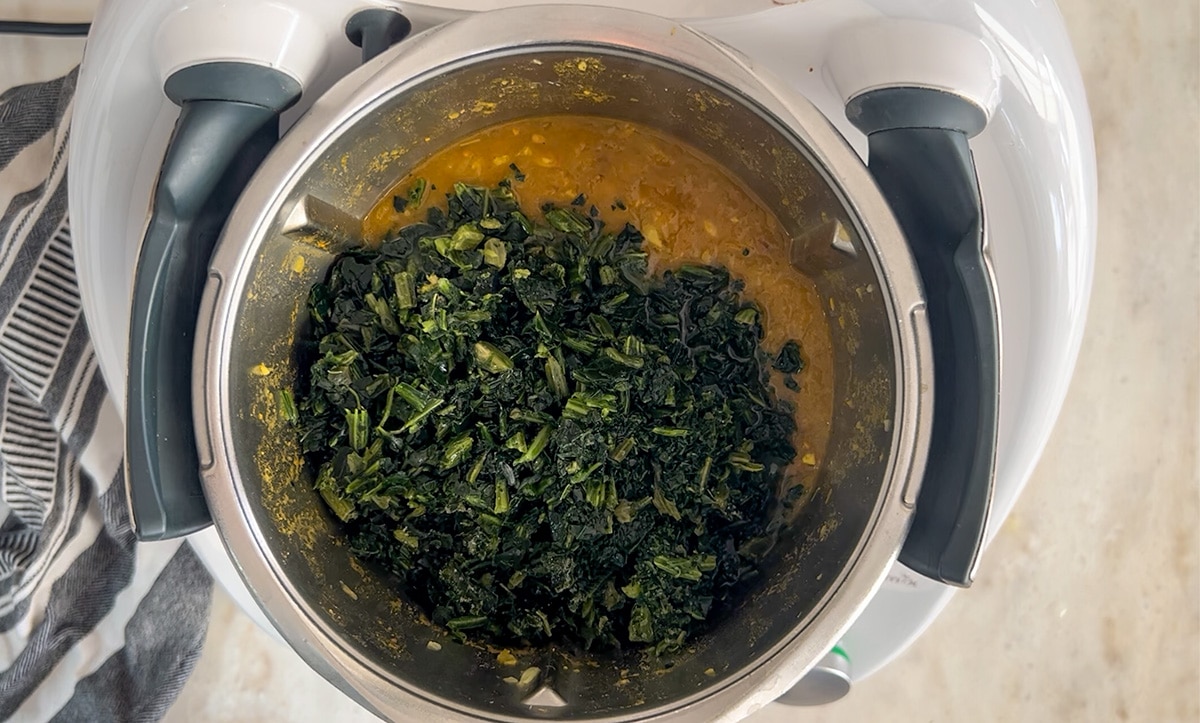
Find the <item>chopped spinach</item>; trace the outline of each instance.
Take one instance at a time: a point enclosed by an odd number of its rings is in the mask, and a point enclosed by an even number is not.
[[[660,652],[676,649],[734,596],[740,583],[755,570],[781,469],[794,458],[792,410],[774,396],[768,382],[772,359],[761,347],[761,314],[741,297],[742,283],[717,266],[686,266],[651,277],[636,227],[607,232],[599,220],[572,207],[547,207],[541,224],[522,211],[507,184],[488,189],[456,183],[445,208],[429,208],[426,220],[401,229],[379,247],[344,252],[309,295],[313,361],[295,396],[279,396],[287,417],[298,419],[302,448],[317,471],[316,488],[335,516],[345,523],[354,553],[390,569],[435,621],[457,634],[505,642],[561,642],[589,647],[647,645]],[[794,368],[792,343],[773,361]],[[419,203],[424,183],[407,200]]]
[[[800,348],[797,342],[793,340],[785,343],[779,352],[773,364],[774,368],[786,374],[791,374],[800,371],[804,368],[804,363],[801,356]]]

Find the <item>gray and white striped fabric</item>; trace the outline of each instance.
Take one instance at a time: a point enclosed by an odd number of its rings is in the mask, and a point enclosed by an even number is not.
[[[0,721],[147,721],[160,719],[178,693],[200,653],[211,599],[211,580],[189,547],[178,542],[138,544],[130,530],[122,476],[122,425],[101,378],[81,310],[69,231],[66,182],[68,132],[76,71],[56,80],[0,91]]]

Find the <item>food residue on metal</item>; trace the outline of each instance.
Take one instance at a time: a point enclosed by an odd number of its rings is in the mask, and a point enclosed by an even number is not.
[[[534,684],[539,678],[542,670],[534,665],[525,669],[522,673],[517,684],[521,687],[528,687]]]

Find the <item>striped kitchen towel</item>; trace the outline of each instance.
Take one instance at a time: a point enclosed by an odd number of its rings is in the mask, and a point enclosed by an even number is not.
[[[123,427],[102,380],[81,311],[68,222],[66,170],[68,131],[77,71],[52,81],[0,90],[0,721],[147,721],[160,719],[179,692],[200,653],[211,599],[211,580],[189,547],[178,541],[138,544],[130,528],[122,476]]]

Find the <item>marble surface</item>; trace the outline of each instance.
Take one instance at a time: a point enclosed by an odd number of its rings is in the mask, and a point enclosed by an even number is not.
[[[1200,152],[1198,7],[1194,0],[1133,3],[1114,0],[1062,0],[1063,10],[1085,75],[1095,123],[1100,189],[1099,248],[1088,327],[1070,395],[1037,472],[986,556],[975,588],[954,598],[943,615],[898,661],[859,685],[847,699],[822,709],[770,708],[755,718],[758,722],[807,721],[1200,720],[1200,500],[1197,461],[1200,408]],[[255,627],[222,593],[217,593],[204,655],[166,720],[170,723],[209,721],[368,721],[375,720],[310,671],[295,655]],[[78,61],[79,41],[0,38],[0,87],[18,78],[50,77]],[[0,0],[0,16],[72,20],[85,18],[94,0],[53,0],[41,3]]]

